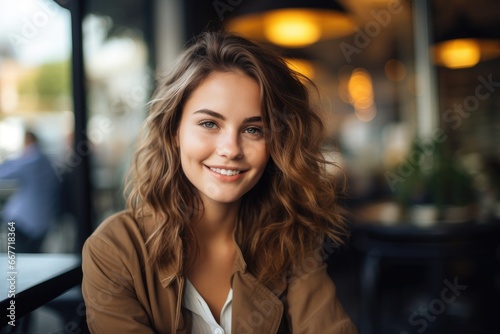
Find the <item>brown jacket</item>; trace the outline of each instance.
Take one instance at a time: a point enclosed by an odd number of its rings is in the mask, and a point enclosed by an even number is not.
[[[145,242],[152,229],[152,220],[148,217],[138,222],[129,214],[123,212],[106,219],[86,242],[83,251],[83,270],[84,274],[82,288],[87,310],[87,322],[92,333],[190,333],[191,319],[190,312],[181,306],[185,277],[172,275],[161,277],[147,266],[147,250]],[[303,267],[286,280],[275,283],[270,287],[263,285],[247,271],[245,261],[239,251],[234,267],[232,279],[233,296],[232,309],[232,333],[256,333],[260,334],[283,333],[329,333],[356,334],[357,330],[343,309],[336,296],[335,286],[326,272],[326,266],[321,259],[312,255],[305,259]]]

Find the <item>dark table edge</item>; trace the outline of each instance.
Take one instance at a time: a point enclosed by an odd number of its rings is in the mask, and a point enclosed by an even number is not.
[[[72,269],[34,286],[20,293],[16,294],[15,298],[8,298],[0,302],[0,307],[1,313],[6,315],[1,317],[0,324],[0,329],[7,325],[12,320],[7,316],[10,312],[6,309],[10,306],[10,300],[15,300],[15,313],[16,325],[22,317],[47,303],[73,287],[78,285],[81,283],[83,275],[82,273],[81,264],[79,264]]]

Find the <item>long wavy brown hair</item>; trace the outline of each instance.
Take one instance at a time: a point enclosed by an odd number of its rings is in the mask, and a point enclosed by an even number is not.
[[[331,163],[325,160],[321,147],[325,139],[321,117],[312,107],[306,82],[314,86],[307,78],[292,70],[277,52],[236,35],[223,32],[208,32],[199,36],[183,54],[168,75],[159,82],[150,106],[150,112],[145,124],[145,133],[140,140],[129,178],[128,207],[137,219],[146,214],[152,214],[157,224],[155,231],[147,241],[149,247],[151,264],[160,272],[173,269],[178,274],[184,273],[198,253],[194,224],[203,212],[203,205],[199,195],[182,171],[179,152],[175,139],[185,101],[204,79],[212,72],[242,71],[255,80],[261,88],[264,135],[271,156],[263,176],[252,190],[243,196],[240,209],[236,237],[250,272],[263,282],[280,278],[304,259],[306,252],[321,246],[325,239],[341,244],[347,231],[337,203],[336,178],[328,168]]]

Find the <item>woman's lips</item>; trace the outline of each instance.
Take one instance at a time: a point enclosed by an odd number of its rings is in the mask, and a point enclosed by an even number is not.
[[[227,182],[236,181],[243,177],[244,174],[247,170],[238,169],[229,167],[223,168],[225,167],[214,167],[206,166],[207,168],[211,173],[211,174],[219,180]]]

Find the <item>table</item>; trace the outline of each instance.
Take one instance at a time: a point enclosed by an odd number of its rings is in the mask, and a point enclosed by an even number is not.
[[[2,284],[0,284],[0,308],[2,316],[0,318],[0,328],[4,327],[11,320],[8,315],[13,313],[7,310],[11,305],[11,301],[14,300],[15,309],[14,311],[16,322],[22,317],[27,314],[57,297],[69,289],[81,283],[82,276],[81,265],[81,256],[74,254],[50,254],[46,253],[40,254],[15,254],[15,267],[12,271],[9,267],[8,257],[6,253],[0,253],[0,266],[1,270],[0,277]],[[9,290],[13,291],[15,287],[15,298],[9,298]],[[13,287],[10,283],[14,283]]]

